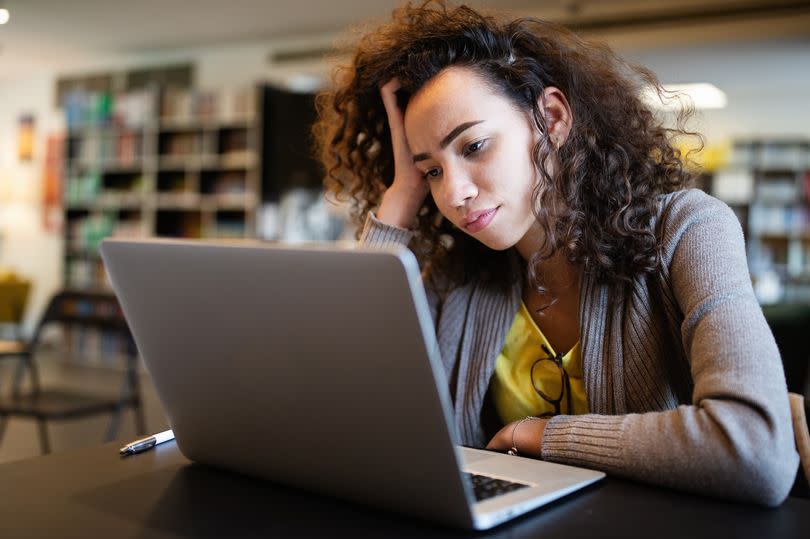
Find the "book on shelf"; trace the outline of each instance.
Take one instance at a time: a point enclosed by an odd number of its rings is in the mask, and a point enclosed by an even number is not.
[[[165,118],[180,120],[188,120],[193,116],[191,102],[191,98],[189,90],[184,88],[167,88],[161,93],[160,108],[160,117],[162,121]]]
[[[804,190],[804,199],[805,203],[810,204],[810,164],[808,164],[808,170],[805,171],[803,180]]]
[[[766,178],[761,178],[756,187],[755,199],[761,202],[789,204],[799,202],[801,198],[795,174],[781,174],[778,176],[774,176]]]
[[[195,155],[200,153],[201,143],[199,134],[195,132],[181,131],[162,133],[161,138],[160,153],[162,157],[171,157]]]
[[[146,89],[117,93],[80,90],[78,89],[67,93],[62,104],[65,114],[66,124],[69,131],[78,130],[90,126],[115,126],[121,128],[142,128],[154,114],[154,91]]]
[[[148,124],[150,118],[154,118],[155,114],[155,90],[147,88],[139,90],[133,90],[116,94],[113,103],[113,122],[117,125],[123,128],[141,128]]]
[[[82,175],[67,178],[64,194],[66,203],[69,208],[77,204],[89,202],[95,200],[102,187],[102,175],[98,172],[89,172]]]
[[[762,235],[799,237],[804,233],[810,230],[810,209],[797,205],[770,205],[757,203],[751,206],[749,217],[749,225],[753,234]]]
[[[800,141],[765,141],[762,145],[760,154],[759,167],[763,170],[782,170],[793,171],[807,167],[807,146],[806,142]]]
[[[137,133],[130,131],[124,131],[118,136],[115,154],[115,161],[119,164],[127,164],[134,165],[141,159],[142,153],[142,137]]]
[[[220,171],[207,171],[203,176],[203,191],[216,194],[244,194],[247,189],[247,183],[246,175],[244,170],[224,170]]]
[[[255,90],[251,87],[193,89],[185,88],[169,88],[163,91],[160,100],[160,119],[162,125],[181,125],[185,123],[216,121],[243,121],[254,117],[256,113]]]
[[[72,153],[69,165],[76,165],[93,168],[114,168],[139,167],[143,156],[143,138],[141,133],[128,130],[120,132],[107,131],[80,136],[74,136],[71,141],[72,147]]]

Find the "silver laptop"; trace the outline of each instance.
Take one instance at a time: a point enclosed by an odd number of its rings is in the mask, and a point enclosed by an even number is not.
[[[601,472],[458,446],[448,388],[417,262],[408,249],[373,250],[347,245],[273,246],[259,242],[219,243],[166,240],[104,240],[101,253],[114,288],[183,454],[190,460],[459,527],[487,529],[604,478]],[[503,493],[477,500],[472,481],[478,483],[502,480],[488,491]]]

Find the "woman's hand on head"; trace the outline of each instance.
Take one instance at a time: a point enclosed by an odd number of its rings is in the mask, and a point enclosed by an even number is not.
[[[517,454],[521,456],[526,456],[536,458],[541,458],[542,440],[544,431],[548,421],[547,419],[533,417],[512,422],[503,427],[490,441],[486,447],[487,449],[506,452],[512,449],[513,447],[517,449]]]
[[[386,112],[391,134],[395,168],[395,176],[393,182],[383,196],[377,216],[379,220],[387,224],[405,228],[410,228],[429,191],[428,185],[421,172],[413,162],[413,157],[405,136],[404,123],[404,112],[398,106],[396,94],[400,87],[400,81],[395,78],[380,86],[380,93]]]

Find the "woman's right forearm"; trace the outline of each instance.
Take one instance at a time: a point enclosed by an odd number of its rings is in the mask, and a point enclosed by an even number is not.
[[[385,109],[391,133],[391,140],[395,169],[395,176],[391,185],[383,195],[377,214],[377,219],[387,225],[409,230],[414,227],[417,214],[428,193],[428,186],[421,171],[416,167],[405,135],[403,112],[397,103],[396,91],[401,87],[398,79],[394,78],[381,86],[380,93]]]
[[[424,191],[418,192],[414,192],[408,187],[401,187],[394,183],[383,195],[380,206],[377,213],[377,219],[385,224],[405,229],[411,229],[414,227],[417,214],[425,198]]]

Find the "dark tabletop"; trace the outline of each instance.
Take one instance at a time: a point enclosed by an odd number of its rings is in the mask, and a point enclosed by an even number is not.
[[[455,530],[191,463],[181,455],[173,441],[145,453],[121,459],[116,452],[119,444],[113,443],[0,465],[0,538],[59,537],[161,538],[312,537],[524,537],[561,538],[640,537],[645,539],[721,537],[782,538],[810,538],[810,500],[791,497],[777,510],[715,500],[609,478],[521,518],[484,533]],[[426,496],[441,496],[441,492],[425,492]]]

